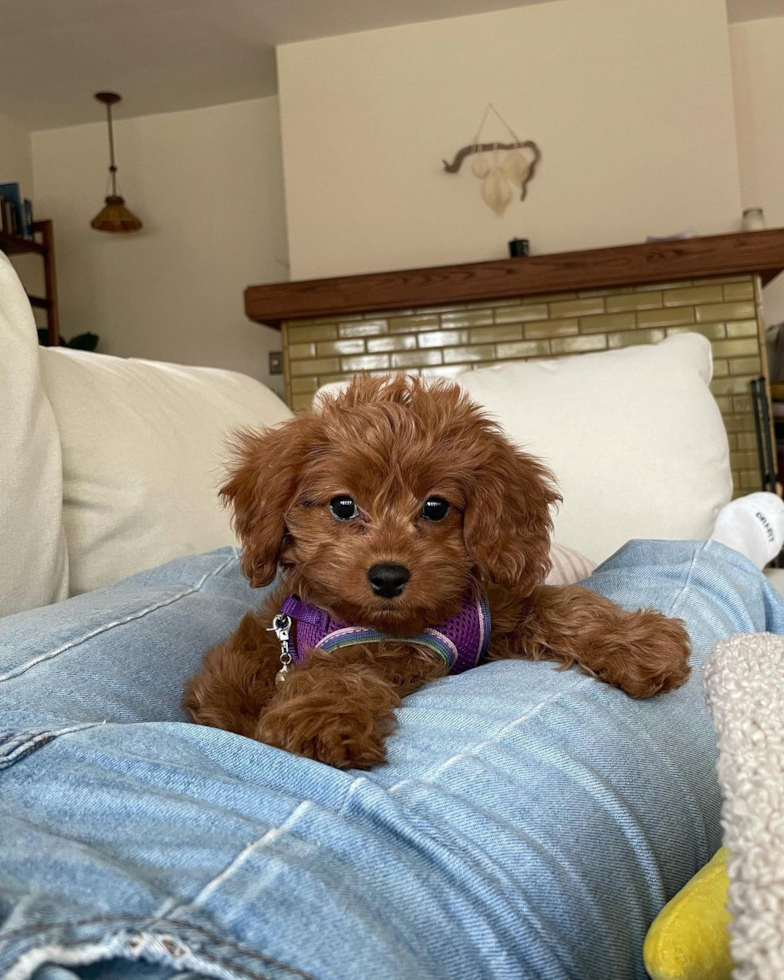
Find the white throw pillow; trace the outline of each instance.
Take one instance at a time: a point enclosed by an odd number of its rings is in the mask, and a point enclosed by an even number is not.
[[[0,616],[47,604],[66,597],[68,588],[68,563],[62,523],[62,472],[60,443],[52,409],[42,386],[38,360],[38,340],[32,311],[23,288],[9,260],[0,252]]]
[[[63,450],[64,479],[64,524],[69,547],[71,595],[85,592],[182,555],[202,552],[235,543],[228,512],[221,506],[217,493],[223,477],[227,438],[237,427],[271,425],[290,417],[290,411],[274,393],[254,379],[224,370],[183,366],[59,349],[41,350],[42,378],[57,419]]]
[[[703,539],[710,535],[719,509],[731,499],[732,487],[727,436],[721,415],[709,388],[712,370],[711,348],[704,336],[682,333],[655,344],[549,360],[494,365],[459,376],[460,386],[501,422],[508,435],[524,449],[539,457],[553,470],[564,499],[555,520],[555,537],[599,563],[632,538]]]

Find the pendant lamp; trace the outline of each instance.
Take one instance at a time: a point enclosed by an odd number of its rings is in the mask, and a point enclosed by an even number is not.
[[[106,106],[109,141],[110,159],[109,169],[111,182],[111,194],[105,198],[105,205],[91,222],[91,227],[100,231],[115,233],[124,233],[137,231],[142,228],[142,222],[125,205],[124,198],[117,193],[117,167],[115,162],[112,120],[112,106],[121,101],[121,96],[111,92],[100,92],[95,94],[95,99]]]

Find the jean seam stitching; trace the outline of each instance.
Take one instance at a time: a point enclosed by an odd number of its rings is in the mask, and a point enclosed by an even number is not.
[[[675,609],[685,593],[690,586],[698,556],[706,549],[704,544],[694,549],[688,571],[683,585],[673,600],[666,614],[668,617],[672,617]]]
[[[430,772],[422,776],[404,779],[388,788],[387,792],[391,794],[395,792],[400,788],[411,783],[429,783],[440,773],[460,759],[473,755],[485,747],[496,744],[499,740],[536,715],[545,707],[556,702],[561,698],[569,695],[593,682],[594,678],[588,677],[579,681],[564,691],[558,691],[538,703],[523,715],[506,724],[491,738],[483,740],[440,763]]]
[[[162,918],[153,925],[167,925],[189,929],[200,934],[208,941],[259,961],[269,966],[279,967],[304,980],[312,980],[311,975],[271,956],[249,949],[230,939],[212,933],[200,926],[183,920],[167,918]],[[23,936],[33,937],[44,934],[53,929],[71,928],[109,923],[125,924],[135,932],[151,927],[146,925],[148,917],[128,915],[122,916],[100,916],[83,920],[48,923],[24,927],[6,933],[0,942],[0,946],[11,938]]]
[[[107,632],[117,627],[136,621],[153,612],[166,607],[187,596],[198,592],[209,578],[219,573],[231,563],[236,560],[236,556],[231,556],[218,567],[204,574],[200,580],[192,587],[166,600],[137,611],[121,619],[103,625],[75,640],[71,641],[56,649],[48,652],[0,676],[0,683],[12,680],[20,676],[39,664],[47,662],[95,637]]]
[[[57,730],[43,730],[31,734],[23,741],[12,747],[11,751],[6,754],[0,754],[0,768],[6,768],[59,737],[69,734],[90,729],[104,724],[104,722],[93,722],[70,726]]]
[[[289,834],[302,815],[314,805],[310,800],[302,800],[278,827],[272,827],[261,836],[238,852],[226,866],[226,867],[202,886],[194,897],[186,902],[178,902],[168,907],[168,899],[158,912],[154,912],[147,928],[152,928],[160,922],[165,921],[174,914],[186,913],[191,909],[198,909],[203,901],[222,883],[229,880],[251,855],[258,853],[281,836]]]

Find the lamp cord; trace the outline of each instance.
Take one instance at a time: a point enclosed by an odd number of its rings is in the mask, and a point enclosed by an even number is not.
[[[111,175],[112,189],[112,195],[117,197],[116,176],[117,168],[115,163],[114,146],[112,121],[111,104],[107,103],[106,107],[109,137],[110,159],[110,165],[109,170]]]

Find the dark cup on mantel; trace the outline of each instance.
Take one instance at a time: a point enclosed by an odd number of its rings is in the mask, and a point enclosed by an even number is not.
[[[524,239],[515,238],[508,242],[509,254],[510,258],[525,257],[529,255],[529,239]]]

